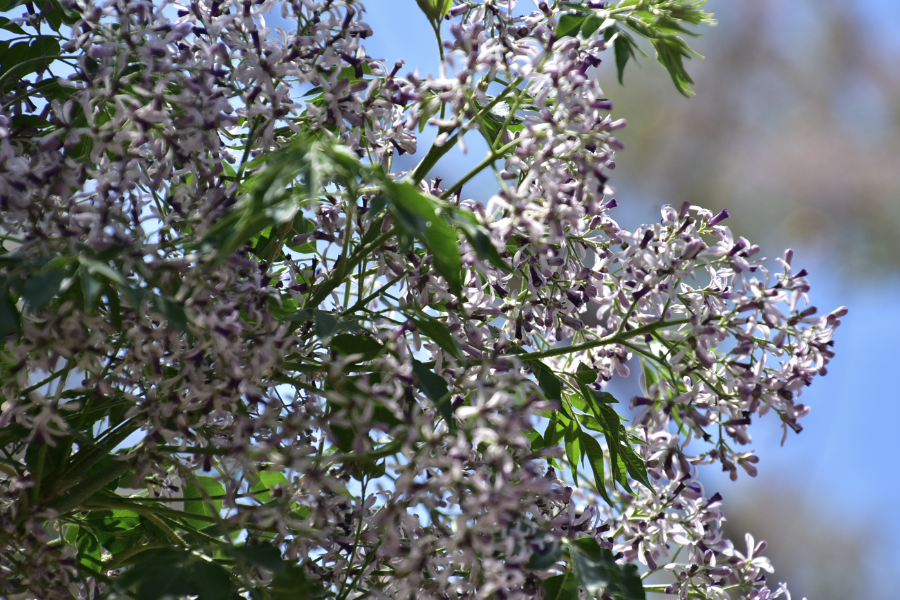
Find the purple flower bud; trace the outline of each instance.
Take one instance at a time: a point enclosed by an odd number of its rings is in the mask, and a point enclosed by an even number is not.
[[[462,4],[451,8],[447,15],[449,17],[456,17],[464,13],[470,8],[468,4]]]
[[[720,222],[730,217],[730,213],[725,209],[723,209],[709,221],[709,226],[715,226]]]
[[[618,206],[617,199],[613,198],[605,204],[605,208],[610,209],[614,208]]]
[[[680,218],[678,219],[683,219],[688,213],[691,203],[688,201],[684,201],[680,209],[678,217]]]

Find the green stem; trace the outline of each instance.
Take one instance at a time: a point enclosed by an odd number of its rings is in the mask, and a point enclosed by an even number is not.
[[[608,336],[580,344],[562,347],[558,347],[543,351],[519,354],[514,355],[523,360],[529,360],[545,358],[563,355],[618,343],[622,341],[647,334],[666,327],[681,325],[690,322],[689,318],[669,321],[657,321],[630,331],[622,332],[617,332]]]
[[[447,139],[444,144],[440,146],[432,145],[422,160],[407,177],[407,180],[415,184],[419,184],[437,163],[451,148],[455,146],[459,134],[455,134]],[[478,112],[478,116],[482,117],[487,114],[510,93],[512,89],[517,89],[518,84],[523,80],[520,78],[512,83],[488,104]],[[447,132],[445,128],[440,128],[438,134]]]
[[[162,542],[152,542],[147,544],[135,546],[125,550],[111,557],[108,563],[103,564],[105,569],[110,570],[117,569],[130,559],[139,554],[147,550],[155,549],[170,548],[172,545]]]
[[[344,314],[350,314],[363,307],[364,307],[372,300],[396,283],[403,277],[408,274],[408,270],[401,274],[398,275],[376,291],[361,299],[352,306],[344,311]]]
[[[364,247],[358,248],[346,261],[342,261],[340,267],[330,275],[328,279],[318,286],[315,292],[304,304],[304,308],[312,308],[316,307],[326,298],[329,293],[343,283],[347,273],[352,271],[355,266],[386,241],[395,235],[395,230],[392,226],[389,230]]]
[[[491,150],[486,158],[483,160],[440,196],[441,199],[447,199],[469,181],[483,170],[491,165],[497,160],[503,158],[507,152],[520,144],[524,138],[516,138],[507,144],[496,150]]]

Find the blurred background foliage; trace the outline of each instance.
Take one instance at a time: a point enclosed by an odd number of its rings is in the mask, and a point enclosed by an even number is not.
[[[810,0],[710,0],[705,6],[720,22],[692,45],[707,58],[687,65],[696,83],[696,97],[682,99],[655,61],[644,60],[626,72],[624,88],[614,82],[613,68],[600,69],[605,91],[616,100],[615,116],[628,118],[629,126],[618,136],[628,144],[613,180],[620,195],[631,203],[638,199],[654,208],[663,201],[677,206],[685,200],[714,209],[728,207],[732,212],[731,228],[759,243],[781,247],[788,239],[825,258],[837,260],[843,273],[867,278],[900,269],[900,137],[900,70],[896,54],[900,48],[900,25],[891,16],[897,4],[883,1]]]
[[[656,61],[644,59],[627,70],[622,88],[609,64],[599,70],[604,89],[615,102],[615,116],[627,118],[629,126],[618,135],[628,146],[618,157],[613,179],[623,212],[617,216],[626,226],[657,218],[660,203],[680,205],[685,199],[713,210],[730,209],[729,227],[766,248],[770,257],[789,244],[817,277],[812,299],[824,309],[846,303],[852,311],[837,338],[838,359],[829,378],[813,386],[805,397],[814,408],[803,434],[780,448],[780,430],[757,436],[753,447],[763,450],[760,478],[731,482],[723,475],[705,474],[708,493],[723,493],[729,536],[742,551],[745,531],[770,543],[766,552],[776,569],[770,579],[789,582],[794,600],[895,599],[900,556],[893,540],[900,531],[900,518],[887,514],[899,487],[889,474],[897,471],[887,452],[892,429],[874,423],[873,414],[897,409],[897,387],[880,379],[894,361],[891,332],[900,331],[898,282],[900,260],[900,21],[893,17],[897,4],[886,0],[709,0],[705,7],[720,23],[691,44],[706,60],[689,62],[688,69],[695,82],[696,97],[681,98]],[[858,439],[860,454],[845,446],[852,437]]]

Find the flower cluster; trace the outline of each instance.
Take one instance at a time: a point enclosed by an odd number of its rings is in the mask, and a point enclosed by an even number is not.
[[[833,356],[832,337],[846,308],[816,317],[805,272],[793,270],[790,250],[774,271],[753,245],[721,224],[728,215],[693,206],[663,207],[661,222],[628,231],[613,220],[608,173],[622,144],[612,134],[624,126],[593,76],[608,48],[631,53],[627,31],[644,2],[617,8],[595,1],[578,10],[541,3],[529,14],[512,1],[426,2],[440,44],[442,72],[424,77],[368,57],[364,42],[373,34],[358,0],[63,1],[2,25],[42,51],[0,88],[0,283],[2,492],[0,499],[0,595],[11,598],[223,596],[282,597],[294,593],[337,598],[578,598],[574,576],[588,595],[643,599],[646,590],[635,567],[673,574],[660,590],[686,598],[773,598],[785,593],[760,574],[772,568],[753,543],[745,557],[722,535],[722,499],[696,481],[701,464],[757,474],[748,426],[770,412],[796,433],[809,409],[797,399]],[[453,185],[426,177],[448,150],[477,134],[489,147],[487,158]],[[644,396],[632,398],[633,422],[622,424],[606,383],[628,372],[640,364]],[[695,2],[670,2],[654,9],[660,20],[709,23]],[[394,156],[419,153],[417,134],[430,125],[437,138],[411,173],[393,173]],[[495,169],[500,187],[491,198],[471,199],[464,185],[485,169]],[[156,588],[161,568],[172,578],[172,589]]]

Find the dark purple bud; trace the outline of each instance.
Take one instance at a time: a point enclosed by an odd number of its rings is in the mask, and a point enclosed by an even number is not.
[[[610,100],[597,100],[592,102],[592,107],[601,110],[613,110],[613,102]]]
[[[682,205],[678,215],[679,219],[683,219],[688,213],[691,204],[689,201],[685,201]]]
[[[640,290],[634,293],[633,296],[634,301],[638,301],[639,300],[647,294],[651,290],[650,286],[645,286]]]
[[[540,287],[544,285],[544,279],[537,271],[534,266],[530,266],[530,271],[532,282],[535,287]]]
[[[730,217],[730,213],[725,209],[723,209],[709,221],[709,226],[714,226],[720,222]]]
[[[461,4],[450,9],[446,17],[456,17],[466,12],[469,8],[469,4]]]
[[[733,256],[742,250],[746,245],[746,240],[740,239],[731,249],[728,253],[729,256]]]
[[[653,238],[654,234],[653,230],[649,230],[645,232],[645,233],[640,244],[640,248],[646,248],[650,240]]]
[[[792,279],[795,279],[805,277],[808,275],[808,271],[805,269],[801,269],[799,272],[792,276]]]
[[[805,318],[813,315],[817,313],[817,309],[815,306],[811,306],[806,309],[802,311],[799,315],[801,318]]]
[[[682,257],[683,260],[689,260],[695,258],[703,248],[703,244],[702,240],[697,239],[693,241],[686,247]]]
[[[610,209],[614,208],[618,206],[617,199],[613,198],[605,204],[605,208]]]

